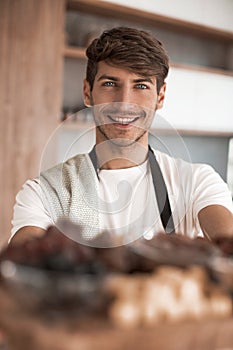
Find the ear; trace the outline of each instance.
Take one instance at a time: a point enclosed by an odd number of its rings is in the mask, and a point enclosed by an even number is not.
[[[85,79],[84,78],[83,85],[83,93],[84,103],[86,107],[88,107],[92,106],[90,86],[89,82]]]
[[[166,83],[164,83],[160,89],[158,96],[156,107],[157,109],[161,109],[163,106],[165,97],[166,87]]]

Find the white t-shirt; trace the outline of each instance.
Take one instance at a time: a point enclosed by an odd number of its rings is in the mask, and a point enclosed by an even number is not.
[[[149,238],[155,233],[164,231],[160,217],[148,160],[141,165],[127,169],[105,170],[99,170],[100,221],[100,226],[103,231],[109,230],[111,234],[116,236],[123,235],[130,235],[134,236],[134,232],[139,232]],[[176,231],[191,237],[195,237],[202,234],[198,219],[198,214],[200,210],[209,205],[216,204],[224,206],[233,212],[232,200],[230,192],[226,184],[210,165],[198,164],[191,164],[180,159],[176,159],[158,151],[155,151],[156,158],[159,164],[166,184]],[[45,229],[50,225],[55,224],[50,216],[45,203],[42,202],[42,194],[38,179],[26,181],[21,190],[17,195],[14,210],[12,236],[21,228],[25,226],[37,226]]]

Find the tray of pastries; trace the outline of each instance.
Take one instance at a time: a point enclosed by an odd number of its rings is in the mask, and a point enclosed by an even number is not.
[[[125,349],[195,350],[220,349],[233,347],[233,338],[231,330],[233,325],[232,309],[233,269],[231,254],[233,243],[232,239],[219,239],[214,242],[210,242],[203,239],[190,239],[181,235],[171,235],[159,234],[150,240],[140,239],[127,245],[109,248],[102,248],[78,243],[70,239],[54,226],[48,229],[44,236],[20,244],[10,245],[0,254],[0,327],[5,334],[6,346],[11,350],[41,350],[54,349],[58,350]]]

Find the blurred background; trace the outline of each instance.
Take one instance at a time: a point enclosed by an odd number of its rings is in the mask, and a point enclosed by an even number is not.
[[[0,0],[0,114],[1,153],[0,172],[0,248],[9,237],[14,203],[16,194],[26,180],[37,176],[41,168],[50,166],[70,156],[69,145],[79,138],[78,150],[85,151],[89,149],[94,141],[93,132],[85,132],[90,129],[91,121],[87,113],[79,113],[84,107],[82,99],[82,85],[86,66],[85,49],[88,44],[105,29],[120,25],[124,25],[147,29],[163,42],[171,61],[171,68],[167,81],[167,94],[164,108],[159,113],[167,122],[166,127],[161,129],[155,122],[152,126],[152,135],[158,135],[161,147],[164,151],[171,149],[174,156],[183,157],[184,144],[191,161],[211,164],[228,183],[233,194],[233,114],[232,109],[233,87],[233,0],[176,0],[172,1],[168,0],[130,0],[126,2],[122,0]],[[150,138],[153,145],[158,145],[158,140],[154,136]],[[179,134],[182,138],[182,147],[180,140]]]

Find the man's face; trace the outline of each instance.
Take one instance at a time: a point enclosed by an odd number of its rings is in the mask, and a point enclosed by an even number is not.
[[[98,63],[98,69],[91,92],[88,82],[84,81],[84,100],[86,104],[94,106],[94,115],[97,128],[97,144],[104,141],[109,140],[113,143],[119,146],[128,146],[136,142],[147,145],[148,141],[148,131],[153,119],[155,110],[162,107],[165,90],[165,84],[161,89],[159,95],[157,93],[156,77],[151,78],[138,75],[127,70],[110,65],[103,61]]]

